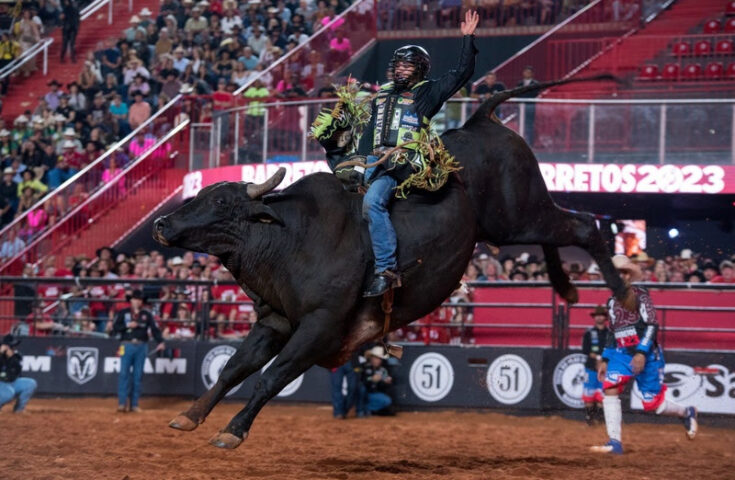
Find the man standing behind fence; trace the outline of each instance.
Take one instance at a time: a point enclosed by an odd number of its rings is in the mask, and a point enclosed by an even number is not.
[[[79,29],[80,19],[79,10],[76,0],[62,0],[62,14],[61,18],[62,26],[62,37],[61,62],[64,63],[67,49],[70,51],[71,61],[76,64],[76,47],[75,49],[76,37]]]
[[[602,415],[603,409],[603,400],[602,383],[597,377],[597,371],[602,360],[602,353],[607,343],[607,335],[610,333],[607,327],[608,313],[607,308],[599,304],[590,314],[594,320],[594,326],[587,330],[584,335],[582,345],[582,351],[587,357],[585,364],[585,378],[582,399],[585,405],[585,419],[587,424],[591,426],[596,418]]]
[[[158,344],[155,351],[160,351],[164,349],[163,337],[151,314],[148,310],[143,309],[144,297],[141,290],[134,290],[128,298],[130,302],[130,307],[119,311],[116,316],[112,328],[112,335],[119,336],[121,343],[121,352],[120,371],[118,383],[118,412],[126,412],[126,401],[130,399],[130,412],[140,412],[139,404],[140,388],[147,351],[147,343],[149,339],[149,329]]]

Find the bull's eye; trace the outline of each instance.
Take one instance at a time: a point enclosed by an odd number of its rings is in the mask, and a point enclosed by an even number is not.
[[[223,199],[221,198],[219,198],[215,200],[216,205],[219,206],[224,206],[225,203]]]

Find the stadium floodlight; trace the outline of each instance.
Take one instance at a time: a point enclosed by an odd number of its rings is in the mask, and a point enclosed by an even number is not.
[[[668,232],[668,234],[669,238],[673,239],[678,237],[680,232],[679,231],[677,228],[671,228]]]

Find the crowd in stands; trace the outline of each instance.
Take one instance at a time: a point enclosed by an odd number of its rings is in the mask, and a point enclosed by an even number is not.
[[[18,334],[105,334],[116,311],[127,307],[127,298],[134,289],[142,288],[147,298],[148,307],[154,314],[166,338],[203,338],[236,339],[246,336],[257,318],[252,302],[236,284],[226,284],[234,279],[215,257],[190,252],[166,259],[160,252],[139,249],[129,256],[106,247],[99,250],[94,260],[83,256],[65,258],[64,268],[55,268],[55,259],[50,256],[38,271],[28,264],[22,274],[27,277],[70,277],[114,279],[109,285],[84,286],[84,282],[74,285],[55,283],[22,283],[15,286],[15,296],[28,298],[16,301],[15,314],[19,320],[13,331]],[[524,281],[549,282],[543,259],[524,253],[517,257],[499,256],[497,250],[479,249],[467,267],[462,286],[452,293],[446,305],[411,325],[390,334],[393,341],[433,343],[472,343],[473,310],[468,304],[473,302],[473,282]],[[644,252],[632,258],[641,266],[646,282],[735,283],[735,254],[728,258],[716,259],[697,254],[686,248],[678,255],[656,260],[650,259]],[[563,268],[574,282],[602,281],[600,270],[594,263],[586,267],[576,262],[563,262]],[[154,284],[141,282],[148,279],[193,281],[200,280],[216,280],[217,284],[211,287],[191,284]]]

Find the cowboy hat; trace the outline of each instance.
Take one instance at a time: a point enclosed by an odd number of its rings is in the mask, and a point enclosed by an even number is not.
[[[612,262],[616,270],[622,271],[626,271],[630,273],[632,281],[634,281],[641,278],[642,276],[641,268],[634,262],[631,259],[624,255],[616,255],[612,257]]]
[[[372,356],[379,357],[377,358],[385,359],[389,358],[388,354],[386,354],[384,349],[383,347],[378,345],[379,346],[375,346],[371,349],[370,349],[365,352],[365,358],[369,358]]]
[[[47,86],[51,86],[54,85],[58,86],[62,86],[62,84],[55,79],[53,79],[48,82],[47,81]]]
[[[647,266],[653,265],[656,261],[654,259],[649,257],[645,251],[641,251],[636,255],[635,255],[633,259],[636,263],[643,264]]]
[[[152,14],[151,10],[150,10],[146,7],[145,7],[138,13],[142,16],[151,16]]]
[[[607,317],[608,313],[608,309],[605,306],[601,305],[597,305],[594,310],[590,312],[590,316],[593,317],[600,315],[603,315]]]
[[[69,127],[68,127],[63,131],[63,135],[66,136],[75,136],[77,135],[75,130],[73,128]]]
[[[129,23],[134,24],[140,23],[141,22],[140,18],[136,15],[134,15],[130,18]]]
[[[75,148],[76,146],[74,142],[75,141],[69,140],[68,139],[63,141],[62,148],[66,149],[67,148]]]
[[[15,171],[11,166],[7,167],[3,170],[3,175],[11,175],[15,174]]]
[[[592,262],[588,268],[586,272],[587,274],[592,275],[600,275],[601,273],[599,266],[594,262]]]
[[[146,297],[140,289],[136,289],[131,292],[131,294],[126,295],[126,300],[129,301],[132,299],[138,299],[143,301],[144,302],[146,301]]]
[[[28,123],[29,120],[28,117],[22,114],[15,118],[14,123],[18,124],[19,123]]]
[[[10,136],[11,132],[10,131],[6,129],[2,129],[1,131],[0,129],[0,137],[9,136]]]

